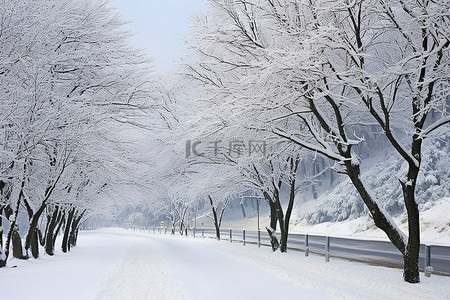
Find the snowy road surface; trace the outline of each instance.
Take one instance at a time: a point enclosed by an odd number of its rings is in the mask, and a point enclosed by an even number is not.
[[[321,256],[304,257],[299,251],[283,254],[271,252],[269,248],[259,248],[254,245],[243,246],[239,243],[220,242],[210,239],[165,236],[115,229],[105,229],[80,233],[79,245],[69,254],[58,253],[53,258],[43,255],[41,259],[25,261],[11,260],[8,268],[0,269],[0,299],[169,299],[364,299],[450,299],[450,277],[433,276],[429,279],[422,275],[420,284],[413,285],[402,282],[401,270],[372,266],[335,259],[326,264]]]

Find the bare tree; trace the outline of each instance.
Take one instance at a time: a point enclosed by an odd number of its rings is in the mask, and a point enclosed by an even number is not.
[[[419,282],[418,258],[420,239],[418,206],[415,197],[415,189],[421,161],[423,140],[440,132],[439,128],[450,122],[447,105],[448,90],[449,48],[448,16],[449,4],[445,1],[351,1],[295,1],[291,0],[243,1],[218,1],[212,1],[214,21],[204,21],[193,45],[199,55],[201,63],[190,65],[190,75],[202,82],[207,88],[206,97],[220,109],[226,130],[234,123],[244,126],[249,126],[244,120],[252,120],[252,127],[271,132],[282,139],[324,156],[336,163],[335,170],[349,177],[378,227],[383,230],[404,257],[404,280],[412,283]],[[409,167],[403,178],[399,178],[408,219],[408,236],[400,230],[361,177],[361,158],[353,151],[356,145],[364,143],[364,129],[368,125],[377,127],[392,148]],[[229,30],[221,30],[213,25],[218,21]],[[210,44],[213,35],[216,45]]]
[[[155,97],[151,106],[147,100],[155,95],[148,74],[149,69],[146,58],[127,44],[129,34],[122,30],[123,23],[105,1],[45,1],[3,1],[0,13],[0,81],[1,99],[5,109],[0,112],[0,144],[2,155],[0,160],[1,212],[6,217],[2,222],[9,222],[6,240],[0,252],[0,266],[5,266],[12,241],[14,251],[20,257],[27,258],[29,249],[34,257],[38,256],[39,242],[47,240],[46,249],[49,254],[53,253],[55,236],[61,229],[64,234],[62,249],[67,252],[75,242],[80,222],[87,216],[86,211],[103,208],[97,201],[115,184],[124,184],[124,177],[134,175],[139,172],[126,172],[128,160],[138,160],[130,154],[129,146],[117,139],[125,131],[129,134],[128,126],[142,120],[148,111],[161,109]],[[28,231],[25,237],[25,253],[21,253],[22,247],[16,219],[23,206],[29,217]],[[48,221],[44,235],[40,226],[41,221]]]
[[[220,241],[220,228],[222,223],[222,219],[229,200],[229,198],[227,198],[223,201],[213,201],[212,197],[209,194],[208,197],[212,212],[216,234],[216,238]]]
[[[375,2],[371,4],[360,1],[350,5],[336,4],[330,13],[322,11],[319,3],[315,3],[311,12],[313,31],[320,32],[325,25],[329,29],[331,19],[333,34],[311,39],[317,47],[313,53],[318,63],[318,68],[309,69],[307,73],[318,75],[313,87],[304,79],[303,96],[305,106],[310,112],[296,114],[307,126],[309,135],[297,134],[275,127],[274,132],[282,137],[336,161],[344,167],[342,171],[349,177],[366,205],[376,225],[385,232],[391,241],[404,256],[404,280],[412,283],[419,282],[419,247],[420,243],[419,212],[415,196],[415,188],[420,167],[423,140],[434,130],[450,121],[444,109],[442,117],[425,127],[426,120],[430,112],[446,104],[437,98],[435,87],[446,78],[444,69],[448,69],[448,35],[439,29],[424,29],[423,22],[430,22],[440,29],[449,19],[440,14],[441,8],[434,3],[421,3],[410,1],[394,3]],[[352,150],[352,146],[363,141],[351,133],[352,127],[371,119],[377,124],[395,150],[408,166],[405,177],[399,179],[408,218],[408,237],[402,232],[368,189],[361,177],[361,159]],[[409,137],[409,144],[398,134],[399,130]],[[417,14],[419,10],[424,13],[420,19]],[[392,37],[397,43],[391,42]]]

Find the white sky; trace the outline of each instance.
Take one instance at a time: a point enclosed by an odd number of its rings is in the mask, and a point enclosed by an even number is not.
[[[193,14],[206,9],[203,0],[110,0],[112,6],[117,7],[125,20],[133,22],[129,25],[129,29],[136,35],[132,38],[132,42],[139,48],[145,49],[153,60],[157,70],[166,70],[171,69],[174,65],[174,60],[182,54],[182,48],[186,37],[189,21]]]

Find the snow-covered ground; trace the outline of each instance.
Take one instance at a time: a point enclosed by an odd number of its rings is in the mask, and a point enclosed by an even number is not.
[[[361,299],[450,299],[450,277],[434,276],[428,279],[422,275],[420,284],[413,285],[403,282],[401,270],[374,266],[334,259],[326,264],[322,256],[304,257],[302,252],[273,253],[267,248],[215,240],[178,236],[169,236],[116,229],[80,232],[79,245],[68,254],[57,253],[54,257],[44,256],[36,260],[23,261],[11,260],[7,268],[0,269],[1,299],[165,299]]]

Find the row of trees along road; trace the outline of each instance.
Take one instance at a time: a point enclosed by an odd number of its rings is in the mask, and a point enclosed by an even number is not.
[[[14,257],[25,258],[39,255],[39,242],[52,256],[57,234],[62,232],[62,250],[67,251],[75,244],[80,223],[93,214],[124,221],[128,210],[137,214],[137,208],[156,221],[166,214],[172,222],[172,232],[186,229],[188,215],[206,203],[211,208],[218,239],[223,212],[232,197],[250,194],[265,199],[270,206],[271,218],[268,229],[274,250],[286,251],[290,220],[295,200],[307,188],[313,187],[327,167],[349,177],[374,221],[404,256],[404,280],[413,283],[420,282],[418,263],[420,237],[418,208],[415,197],[416,180],[420,167],[423,141],[443,132],[439,128],[448,123],[449,18],[450,4],[446,1],[387,1],[237,0],[210,0],[207,15],[197,17],[192,27],[181,75],[165,74],[160,82],[149,76],[146,59],[127,45],[127,36],[117,15],[104,0],[27,1],[0,1],[0,85],[3,108],[0,112],[1,155],[0,160],[0,266],[5,266],[11,248]],[[409,225],[407,235],[400,230],[361,176],[362,156],[355,154],[359,148],[369,152],[367,127],[382,134],[383,140],[408,167],[400,182]],[[27,233],[22,237],[18,226],[24,224]],[[281,233],[280,242],[273,233],[278,227]],[[3,228],[7,228],[4,241]]]
[[[2,105],[0,112],[0,267],[5,266],[12,248],[13,256],[22,259],[39,256],[39,244],[43,245],[47,254],[53,255],[56,235],[63,233],[62,250],[66,252],[75,245],[80,224],[91,215],[99,213],[108,214],[115,198],[126,200],[122,186],[133,176],[131,161],[137,165],[139,161],[132,154],[126,138],[130,133],[127,126],[142,121],[142,112],[148,109],[152,91],[145,57],[128,46],[128,34],[122,29],[123,23],[104,0],[46,1],[28,0],[24,1],[0,1],[0,97]],[[19,225],[27,232],[24,236],[20,236]]]
[[[244,178],[236,181],[248,188],[259,189],[277,213],[280,226],[286,228],[281,209],[276,199],[280,187],[292,185],[294,195],[297,189],[294,176],[298,162],[307,159],[309,155],[320,155],[334,163],[333,169],[349,177],[377,226],[383,230],[404,258],[404,280],[411,283],[419,282],[419,212],[415,197],[416,180],[420,169],[423,140],[436,137],[437,129],[450,121],[448,110],[449,78],[449,19],[450,3],[446,1],[384,1],[380,0],[358,1],[265,0],[261,1],[245,0],[234,1],[211,0],[207,15],[198,17],[192,30],[182,78],[196,89],[192,118],[196,120],[191,136],[193,140],[211,141],[213,146],[228,140],[263,140],[267,142],[265,159],[222,154],[226,165],[234,164]],[[408,219],[408,233],[402,232],[369,189],[361,176],[361,157],[355,154],[354,148],[365,143],[365,128],[376,129],[408,167],[403,177],[398,178]],[[208,153],[192,160],[191,167],[199,173],[208,164],[217,164],[217,146]],[[213,181],[220,186],[219,179],[206,176],[202,183]],[[286,164],[281,173],[277,171],[280,164]],[[273,219],[270,227],[276,227]]]

